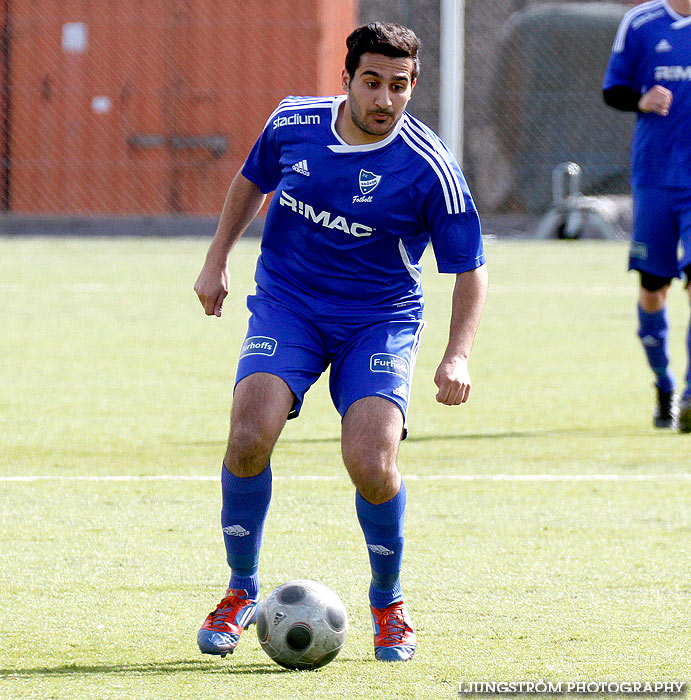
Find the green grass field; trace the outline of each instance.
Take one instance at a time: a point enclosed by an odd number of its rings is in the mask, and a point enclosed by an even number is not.
[[[223,660],[201,656],[196,648],[196,630],[222,593],[228,577],[219,527],[220,489],[218,484],[237,354],[246,327],[245,296],[250,292],[257,241],[242,241],[232,259],[233,286],[222,320],[206,318],[191,288],[209,243],[203,240],[0,239],[0,585],[0,698],[10,700],[251,698],[255,700],[455,698],[460,682],[483,680],[691,680],[691,436],[652,430],[653,390],[634,328],[636,278],[625,273],[625,245],[601,242],[489,242],[490,294],[472,358],[473,392],[469,405],[453,408],[436,405],[432,378],[446,339],[451,277],[437,275],[430,256],[425,269],[426,320],[409,417],[410,437],[401,447],[400,466],[409,484],[404,588],[419,636],[419,652],[409,665],[374,662],[366,595],[369,578],[366,553],[354,512],[354,494],[340,462],[339,423],[323,378],[309,393],[301,418],[288,424],[273,456],[274,495],[260,567],[264,592],[290,578],[316,578],[338,591],[348,608],[351,628],[347,644],[334,662],[317,672],[287,672],[266,658],[251,627],[234,656]],[[683,375],[688,300],[677,284],[670,301],[676,374]]]

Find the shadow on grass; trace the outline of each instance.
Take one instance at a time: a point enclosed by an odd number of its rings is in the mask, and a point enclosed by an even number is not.
[[[293,672],[269,662],[265,663],[246,663],[220,664],[207,661],[180,660],[156,663],[90,664],[67,664],[60,666],[39,667],[16,669],[0,668],[0,680],[45,677],[62,677],[90,675],[152,675],[194,673],[201,672],[211,674],[241,674],[262,675],[288,673]]]
[[[430,434],[415,435],[414,432],[407,437],[407,443],[443,441],[466,441],[479,440],[512,439],[547,438],[573,436],[612,437],[640,436],[641,431],[628,426],[623,427],[611,426],[606,428],[600,427],[544,428],[546,429],[505,431],[478,433]],[[340,435],[330,437],[298,438],[281,438],[280,443],[281,447],[288,447],[292,445],[340,443]],[[219,441],[208,441],[192,443],[173,443],[179,446],[191,447],[206,446],[225,447],[226,443]]]
[[[632,429],[628,426],[624,428],[617,428],[613,426],[604,430],[602,427],[592,428],[576,427],[572,428],[548,429],[521,431],[513,431],[478,433],[437,434],[419,435],[409,435],[406,441],[411,443],[420,442],[447,441],[465,441],[495,439],[509,439],[546,438],[576,436],[592,437],[596,438],[609,437],[640,436],[640,432]]]

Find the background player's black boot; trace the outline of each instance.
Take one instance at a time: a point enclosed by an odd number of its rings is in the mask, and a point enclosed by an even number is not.
[[[676,428],[678,416],[678,408],[676,398],[674,392],[664,392],[658,387],[656,387],[658,399],[654,414],[654,425],[658,428],[672,429]]]
[[[686,397],[682,399],[680,406],[678,422],[679,431],[683,433],[691,433],[691,397]]]

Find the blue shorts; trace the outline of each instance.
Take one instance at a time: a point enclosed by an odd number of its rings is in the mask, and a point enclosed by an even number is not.
[[[691,189],[657,188],[634,186],[633,194],[634,214],[633,222],[634,227],[629,256],[629,270],[638,270],[663,278],[681,277],[681,273],[691,264]],[[682,251],[678,250],[681,242]]]
[[[288,419],[298,416],[306,392],[325,370],[330,367],[329,387],[332,400],[342,418],[354,401],[369,396],[381,396],[398,406],[404,417],[404,435],[413,370],[424,322],[420,320],[397,320],[370,322],[348,322],[340,320],[318,321],[311,320],[295,310],[269,299],[254,295],[246,299],[251,313],[246,337],[241,348],[235,383],[254,373],[266,372],[284,379],[296,398]]]

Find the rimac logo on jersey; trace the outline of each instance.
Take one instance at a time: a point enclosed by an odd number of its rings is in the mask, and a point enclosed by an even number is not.
[[[691,81],[691,66],[678,66],[656,66],[655,71],[655,81]]]
[[[409,364],[405,358],[393,354],[385,353],[376,353],[371,356],[370,361],[370,372],[384,372],[394,374],[408,381],[409,373]]]
[[[274,130],[280,127],[291,125],[315,125],[320,124],[320,119],[319,115],[306,115],[294,114],[288,117],[277,117],[272,123]]]
[[[262,355],[272,356],[274,355],[277,347],[277,340],[269,337],[259,336],[252,336],[245,339],[241,349],[240,358],[249,355],[264,354]]]
[[[342,216],[335,216],[327,211],[316,212],[312,206],[308,204],[298,200],[282,191],[279,200],[279,205],[289,207],[292,211],[317,224],[329,229],[338,229],[356,237],[363,237],[370,236],[374,230],[373,228],[356,222],[350,223]]]

